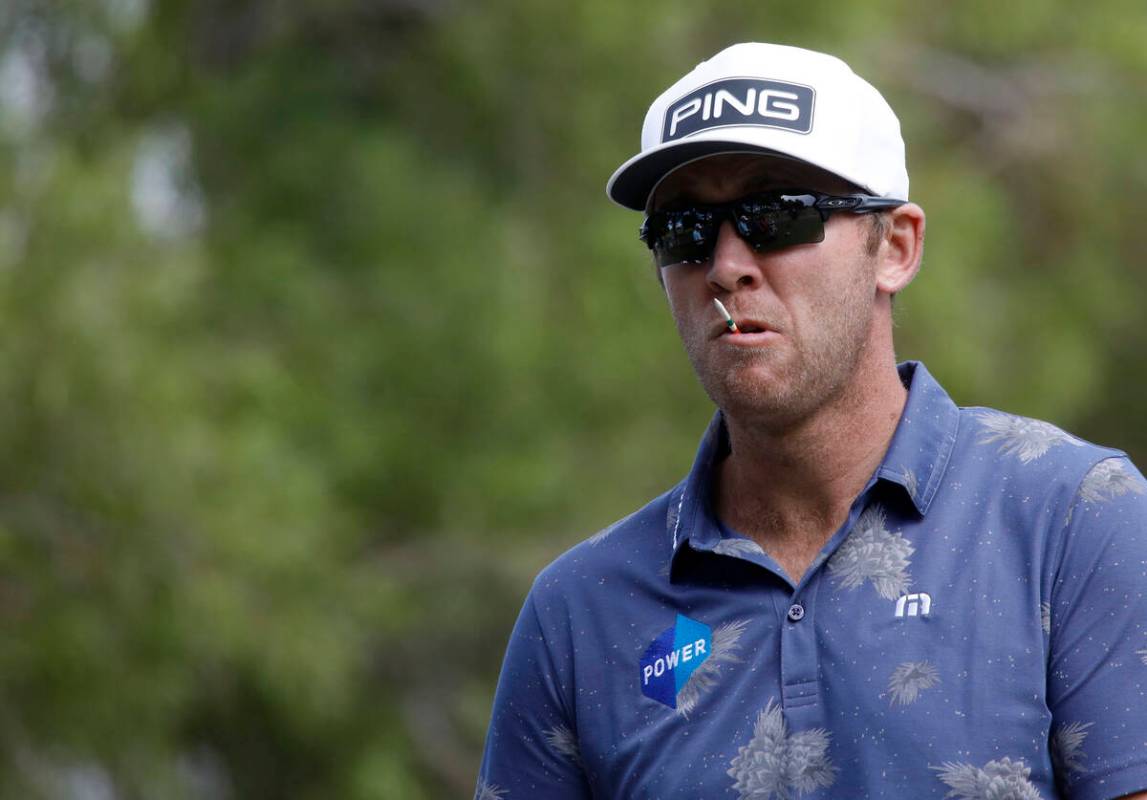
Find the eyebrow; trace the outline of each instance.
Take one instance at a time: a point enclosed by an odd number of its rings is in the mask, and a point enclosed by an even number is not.
[[[677,204],[683,201],[689,200],[687,193],[679,190],[661,198],[651,198],[651,202],[648,204],[647,211],[652,212],[658,211]]]
[[[777,180],[773,175],[766,174],[755,177],[738,188],[737,197],[742,197],[765,190],[799,188],[796,181]],[[701,203],[687,187],[675,190],[663,198],[659,198],[652,206],[652,210],[662,210],[683,203],[688,204]]]
[[[778,169],[759,174],[746,182],[743,188],[748,192],[766,189],[805,189],[819,181],[819,176],[812,174],[808,174],[807,170],[801,170],[783,166]]]

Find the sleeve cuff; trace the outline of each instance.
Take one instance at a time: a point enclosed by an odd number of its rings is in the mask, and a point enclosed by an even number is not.
[[[1115,800],[1129,794],[1147,791],[1147,761],[1141,760],[1116,769],[1093,775],[1091,774],[1081,776],[1070,784],[1067,796],[1071,800]]]

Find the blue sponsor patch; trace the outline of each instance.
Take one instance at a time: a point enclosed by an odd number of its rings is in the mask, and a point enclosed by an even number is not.
[[[678,614],[675,625],[661,633],[647,648],[640,661],[640,677],[643,694],[676,710],[677,695],[693,673],[711,654],[712,633],[708,625]]]

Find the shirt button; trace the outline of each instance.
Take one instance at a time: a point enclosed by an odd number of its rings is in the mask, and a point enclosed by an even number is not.
[[[793,622],[797,622],[804,618],[805,610],[801,604],[794,604],[790,606],[787,616],[789,620]]]

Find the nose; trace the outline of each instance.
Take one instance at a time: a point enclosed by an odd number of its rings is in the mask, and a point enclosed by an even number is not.
[[[724,220],[720,226],[716,245],[710,258],[707,281],[714,291],[720,293],[755,287],[762,282],[762,275],[755,251],[737,234],[730,220]]]

